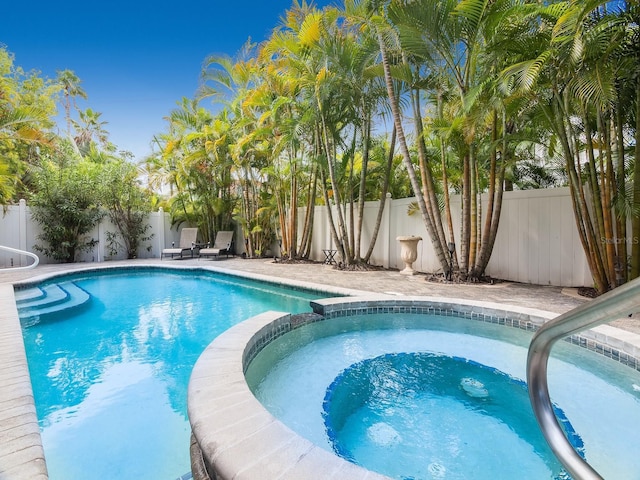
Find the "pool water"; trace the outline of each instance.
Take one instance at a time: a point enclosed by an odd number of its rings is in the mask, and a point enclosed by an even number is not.
[[[254,393],[267,409],[301,436],[362,466],[399,479],[493,479],[497,478],[546,479],[568,478],[550,452],[538,430],[525,389],[527,347],[532,334],[508,327],[448,316],[395,314],[351,316],[308,324],[270,343],[251,363],[245,377]],[[549,367],[549,383],[552,400],[572,443],[605,478],[637,478],[640,462],[635,447],[640,443],[640,373],[588,350],[561,342],[554,348]]]
[[[526,471],[530,478],[550,478],[564,474],[538,428],[529,401],[525,383],[499,371],[465,359],[428,353],[395,353],[364,360],[344,370],[327,390],[323,415],[328,436],[334,450],[345,458],[391,477],[400,478],[465,478],[479,465],[485,465],[485,473],[492,478],[520,478],[521,472]],[[583,449],[582,440],[576,434],[560,409],[556,409],[576,448]],[[509,445],[509,455],[503,455],[503,450],[486,448],[490,444]]]
[[[114,480],[176,479],[190,470],[189,450],[190,428],[187,416],[187,386],[192,368],[200,354],[214,338],[236,323],[268,310],[295,312],[310,311],[309,301],[317,295],[226,276],[189,271],[184,273],[135,270],[115,273],[65,277],[90,294],[92,298],[86,305],[73,311],[46,315],[24,325],[23,332],[49,476],[53,480],[68,480],[94,478]]]

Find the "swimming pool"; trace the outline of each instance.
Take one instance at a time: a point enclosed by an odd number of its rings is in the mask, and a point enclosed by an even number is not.
[[[50,479],[102,478],[117,479],[176,479],[190,470],[189,451],[190,426],[187,418],[186,391],[191,369],[197,358],[211,340],[237,322],[267,310],[303,312],[309,310],[309,300],[326,294],[284,288],[269,284],[195,270],[155,269],[111,269],[107,271],[67,275],[39,285],[43,289],[53,284],[70,283],[89,295],[89,301],[72,309],[40,315],[29,309],[23,309],[23,334]]]
[[[196,365],[190,388],[197,396],[189,395],[190,415],[204,405],[216,404],[225,409],[225,418],[216,417],[215,425],[200,415],[192,415],[192,422],[204,454],[224,479],[229,472],[256,472],[269,466],[275,472],[296,472],[300,478],[314,478],[310,464],[337,478],[381,478],[370,472],[354,469],[351,476],[345,474],[346,465],[335,456],[330,460],[329,453],[334,447],[326,434],[323,402],[335,381],[364,359],[374,359],[392,352],[426,351],[452,359],[474,357],[473,363],[507,376],[516,387],[525,376],[526,350],[532,331],[543,321],[542,312],[523,309],[506,310],[503,306],[481,302],[432,301],[414,298],[379,301],[368,299],[339,299],[314,302],[318,317],[302,319],[281,317],[269,319],[255,318],[235,327],[211,344]],[[635,426],[640,419],[639,380],[636,360],[623,351],[623,346],[606,347],[585,337],[571,337],[572,341],[589,347],[580,348],[565,342],[556,346],[549,370],[552,399],[561,409],[579,438],[583,440],[586,459],[609,478],[631,478],[640,470],[634,449],[639,439]],[[250,387],[237,385],[242,371],[259,396],[262,389],[272,396],[269,410],[284,423],[280,426],[247,396]],[[414,478],[479,478],[474,470],[472,476],[439,476],[445,472],[456,473],[452,466],[432,461],[426,463],[432,476]],[[480,444],[488,455],[500,459],[513,453],[517,469],[518,455],[512,445],[495,448],[491,439]],[[226,368],[218,375],[200,379],[201,371],[214,356]],[[259,445],[262,440],[270,453],[238,458],[248,445]],[[394,439],[389,430],[374,424],[374,436],[383,443]],[[214,394],[221,383],[226,385],[225,396],[232,395],[238,408]],[[242,430],[242,438],[230,432],[230,424]],[[276,381],[265,380],[268,371],[275,372]],[[589,350],[605,353],[618,361],[607,359]],[[243,366],[225,366],[235,358]],[[253,426],[239,419],[251,415]],[[560,472],[551,472],[547,478],[554,478]],[[225,445],[235,445],[226,454]],[[298,454],[304,461],[292,461]]]

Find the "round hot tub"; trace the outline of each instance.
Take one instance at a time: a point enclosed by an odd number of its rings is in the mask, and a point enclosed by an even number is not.
[[[274,476],[288,472],[290,478],[400,478],[567,478],[539,431],[528,401],[525,380],[527,347],[535,328],[555,315],[529,309],[506,310],[501,306],[478,302],[416,299],[370,300],[340,298],[314,302],[315,315],[293,316],[271,312],[268,317],[250,319],[229,332],[229,338],[202,355],[209,368],[196,366],[190,389],[189,413],[208,469],[224,479],[240,472],[247,478],[263,469],[272,469]],[[616,361],[594,352],[605,344],[588,337],[602,334],[588,332],[555,346],[549,368],[549,383],[555,411],[574,447],[607,478],[622,478],[640,467],[633,449],[640,437],[632,426],[640,422],[640,373],[626,364],[635,365],[635,346],[607,347]],[[251,444],[252,459],[237,457]],[[192,405],[191,392],[202,399],[202,406]],[[198,410],[207,408],[209,415],[209,422]],[[211,377],[205,381],[204,371],[209,369]]]

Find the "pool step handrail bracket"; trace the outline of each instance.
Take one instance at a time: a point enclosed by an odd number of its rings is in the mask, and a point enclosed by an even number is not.
[[[6,246],[0,245],[0,250],[7,251],[11,253],[17,253],[15,254],[31,257],[34,261],[32,264],[24,266],[16,267],[7,267],[8,269],[15,270],[23,270],[32,269],[36,267],[39,263],[39,257],[35,254],[27,251],[21,250]]]
[[[548,388],[547,373],[548,361],[551,349],[556,341],[585,330],[632,314],[640,311],[640,277],[547,322],[536,332],[529,346],[527,362],[527,380],[531,404],[542,432],[553,452],[573,478],[577,480],[591,480],[603,478],[573,447],[565,435],[554,413]]]

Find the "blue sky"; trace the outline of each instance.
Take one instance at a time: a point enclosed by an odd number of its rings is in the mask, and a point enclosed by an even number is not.
[[[72,69],[82,81],[81,85],[88,95],[88,101],[79,101],[79,106],[101,112],[112,142],[122,150],[132,151],[138,161],[149,153],[152,136],[163,131],[166,125],[163,119],[182,97],[193,98],[197,89],[202,64],[206,56],[222,54],[235,56],[249,37],[256,42],[266,39],[291,4],[290,0],[212,0],[206,1],[126,0],[97,1],[77,0],[36,0],[28,2],[13,1],[2,7],[3,16],[0,26],[0,43],[15,55],[15,64],[27,70],[38,69],[45,77],[54,78],[57,70]],[[315,0],[317,7],[336,3],[329,0]]]

